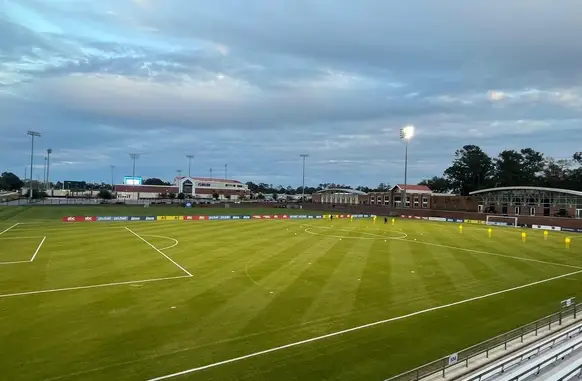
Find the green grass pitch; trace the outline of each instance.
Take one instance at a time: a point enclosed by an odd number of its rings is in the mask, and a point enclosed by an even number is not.
[[[527,230],[528,240],[522,244],[520,229],[493,227],[493,238],[488,238],[486,226],[466,225],[461,235],[457,225],[400,219],[394,225],[366,220],[207,221],[62,223],[54,220],[65,215],[184,214],[184,209],[92,207],[0,208],[0,380],[146,380],[194,369],[190,373],[168,379],[233,381],[314,380],[381,380],[557,311],[561,300],[581,296],[582,262],[582,238],[573,237],[571,249],[564,248],[564,234],[552,232],[545,241],[542,231]],[[229,213],[284,214],[284,210],[233,210]],[[201,209],[187,213],[224,214],[226,209]]]

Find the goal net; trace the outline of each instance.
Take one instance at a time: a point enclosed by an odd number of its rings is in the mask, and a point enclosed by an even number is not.
[[[506,216],[491,215],[487,215],[486,218],[486,224],[488,225],[503,226],[507,226],[518,227],[518,217]]]

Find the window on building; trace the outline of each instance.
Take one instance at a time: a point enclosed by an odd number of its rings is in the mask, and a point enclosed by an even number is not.
[[[533,207],[532,206],[529,210],[529,215],[531,216],[535,216],[535,208]]]
[[[406,196],[405,206],[408,207],[410,207],[411,199],[411,197],[410,196]]]
[[[422,207],[424,208],[428,208],[429,201],[428,197],[423,197],[422,200]]]
[[[370,198],[370,204],[375,204],[375,198],[376,197],[372,196]]]
[[[419,207],[419,198],[420,197],[416,196],[414,198],[414,207],[417,208]]]
[[[382,197],[381,196],[377,196],[377,203],[380,204],[382,203]]]
[[[483,212],[483,208],[484,206],[480,204],[479,206],[478,204],[478,212],[481,213]]]

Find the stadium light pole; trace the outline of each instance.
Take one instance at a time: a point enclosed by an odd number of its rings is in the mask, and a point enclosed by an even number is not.
[[[43,176],[43,185],[46,191],[46,179],[47,163],[48,159],[46,155],[44,158]]]
[[[135,185],[135,164],[140,155],[136,153],[130,153],[130,158],[131,158],[133,163],[132,170],[132,180],[134,187]],[[133,193],[134,197],[135,195],[135,190]]]
[[[300,154],[300,157],[302,157],[302,192],[301,207],[303,210],[303,205],[305,198],[305,170],[306,158],[310,155],[306,154]]]
[[[29,194],[29,200],[33,201],[32,200],[33,198],[33,187],[32,183],[33,179],[33,167],[34,147],[34,143],[35,137],[40,137],[41,133],[35,131],[29,130],[27,133],[27,135],[31,136],[31,150],[30,173]]]
[[[414,136],[415,129],[413,125],[409,125],[404,127],[400,131],[400,135],[401,139],[405,141],[405,160],[404,179],[404,183],[403,198],[402,202],[404,203],[404,207],[406,207],[407,195],[407,186],[408,158],[408,146],[410,141]]]
[[[114,189],[114,171],[116,166],[114,165],[110,165],[111,173],[111,186],[113,192]]]
[[[228,171],[228,164],[226,164],[224,165],[225,171],[225,181],[228,177],[227,178]]]
[[[186,155],[186,156],[188,159],[188,177],[191,177],[191,162],[194,157],[194,155],[190,154]]]
[[[44,188],[48,189],[50,185],[50,176],[49,178],[50,172],[50,155],[52,154],[53,150],[50,148],[48,148],[47,151],[47,158],[46,177],[46,187]]]

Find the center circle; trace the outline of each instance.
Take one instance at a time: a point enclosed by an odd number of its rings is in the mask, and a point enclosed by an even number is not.
[[[393,236],[387,235],[385,236],[380,234],[364,232],[356,232],[362,235],[358,236],[350,236],[338,234],[329,234],[327,233],[314,231],[315,229],[326,230],[329,232],[345,232],[348,230],[335,229],[324,227],[310,227],[305,229],[305,232],[312,235],[342,239],[370,240],[393,240],[404,239],[408,237],[407,233],[401,232],[388,232],[391,234],[399,234],[399,236]]]

